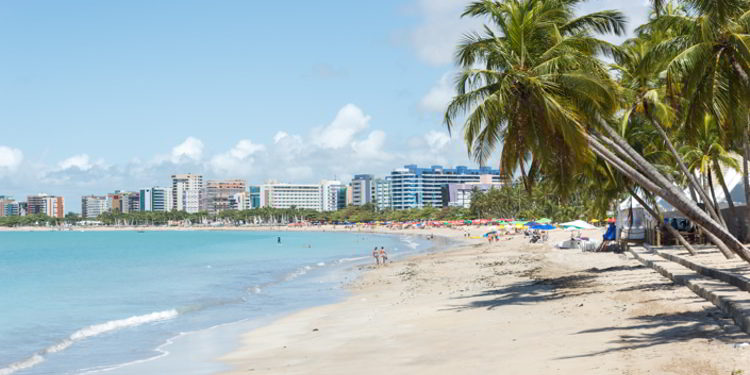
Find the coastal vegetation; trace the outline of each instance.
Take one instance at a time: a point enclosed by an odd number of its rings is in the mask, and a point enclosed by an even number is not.
[[[538,181],[550,182],[559,196],[566,197],[578,189],[588,189],[605,201],[628,193],[640,200],[657,216],[663,215],[652,202],[660,197],[700,227],[729,258],[736,255],[750,262],[750,252],[742,242],[745,234],[738,220],[725,220],[715,199],[712,180],[727,191],[723,172],[730,168],[743,169],[745,192],[749,194],[747,170],[750,85],[750,2],[743,0],[715,0],[653,1],[649,21],[637,27],[633,36],[618,46],[601,39],[602,34],[623,35],[626,26],[623,14],[615,9],[577,16],[576,9],[581,0],[487,0],[470,3],[462,16],[485,19],[484,29],[466,35],[457,48],[456,61],[460,71],[456,79],[457,94],[444,113],[448,130],[455,130],[457,121],[463,121],[463,135],[469,154],[482,164],[499,151],[503,170],[518,171],[527,190]],[[733,219],[737,219],[734,202],[727,198]]]

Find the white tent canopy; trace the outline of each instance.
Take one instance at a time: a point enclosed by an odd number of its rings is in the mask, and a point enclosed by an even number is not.
[[[576,227],[580,229],[593,229],[596,227],[584,221],[580,220],[576,220],[569,222],[560,224],[560,226],[565,227]]]

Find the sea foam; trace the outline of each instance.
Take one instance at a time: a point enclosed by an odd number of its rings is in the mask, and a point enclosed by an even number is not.
[[[89,326],[76,331],[67,338],[34,354],[26,359],[13,363],[4,368],[0,368],[0,375],[9,375],[21,370],[30,368],[44,361],[44,356],[51,353],[56,353],[64,350],[70,347],[76,342],[92,337],[126,328],[134,327],[149,323],[173,319],[179,315],[178,310],[172,309],[147,314],[134,316],[124,319],[114,320],[99,324]]]

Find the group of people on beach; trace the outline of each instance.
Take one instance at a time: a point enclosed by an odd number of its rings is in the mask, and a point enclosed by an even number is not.
[[[373,249],[372,255],[375,259],[376,263],[376,265],[385,265],[387,261],[388,258],[387,253],[384,248],[384,247],[381,246],[379,250],[377,246]]]

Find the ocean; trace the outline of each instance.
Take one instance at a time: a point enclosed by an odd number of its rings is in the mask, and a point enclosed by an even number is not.
[[[356,233],[216,231],[78,232],[0,232],[0,375],[128,373],[143,373],[148,370],[129,370],[148,362],[161,363],[159,372],[168,373],[170,356],[177,352],[193,360],[189,372],[182,369],[171,373],[208,373],[220,370],[220,364],[210,362],[215,356],[232,349],[233,341],[210,333],[239,322],[246,327],[257,326],[290,312],[311,306],[335,302],[347,295],[342,285],[356,276],[356,266],[373,262],[371,251],[374,246],[385,246],[392,260],[429,249],[429,242],[413,237]],[[174,343],[184,337],[194,337],[178,345]]]

